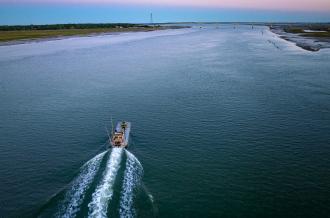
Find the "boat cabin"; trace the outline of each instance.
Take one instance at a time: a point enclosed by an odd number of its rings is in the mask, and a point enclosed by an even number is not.
[[[114,146],[121,146],[124,142],[125,139],[124,134],[123,132],[115,132],[113,136],[112,141]]]

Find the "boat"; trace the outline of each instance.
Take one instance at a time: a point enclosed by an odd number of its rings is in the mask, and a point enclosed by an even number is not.
[[[124,148],[128,146],[130,130],[131,128],[131,124],[130,122],[122,121],[117,123],[116,127],[112,133],[111,141],[110,142],[112,146],[113,147],[117,147]]]

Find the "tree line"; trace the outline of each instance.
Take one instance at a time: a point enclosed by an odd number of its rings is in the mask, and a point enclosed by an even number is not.
[[[57,24],[37,25],[10,25],[12,26],[6,25],[0,26],[0,30],[3,31],[25,30],[53,30],[72,29],[85,29],[106,28],[126,28],[139,27],[146,28],[151,27],[151,26],[140,24],[120,23],[114,23],[90,24],[86,23],[88,24]]]

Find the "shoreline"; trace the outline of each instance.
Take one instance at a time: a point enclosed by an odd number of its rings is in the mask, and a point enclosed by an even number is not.
[[[89,37],[107,35],[116,35],[121,33],[138,32],[148,32],[160,30],[190,28],[190,26],[152,26],[148,27],[140,27],[118,28],[106,28],[98,29],[100,28],[90,29],[71,29],[49,30],[24,30],[4,31],[0,31],[0,46],[5,46],[38,42],[64,39],[78,37]]]
[[[289,25],[291,26],[278,24],[273,26],[269,26],[271,32],[275,33],[277,35],[281,38],[290,42],[293,42],[297,46],[307,51],[316,52],[322,49],[330,48],[330,38],[329,31],[327,26],[317,28],[312,25]]]

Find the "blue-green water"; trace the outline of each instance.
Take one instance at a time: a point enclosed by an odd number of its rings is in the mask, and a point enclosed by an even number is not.
[[[76,216],[80,217],[108,215],[112,217],[295,217],[327,217],[330,211],[330,49],[315,53],[305,51],[275,36],[264,27],[239,26],[235,29],[229,25],[211,26],[200,28],[94,37],[74,38],[52,41],[0,47],[0,217],[51,216]],[[107,133],[104,126],[111,128],[111,116],[116,120],[127,120],[132,122],[131,145],[128,152],[121,150],[106,150]]]

